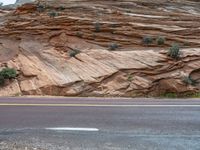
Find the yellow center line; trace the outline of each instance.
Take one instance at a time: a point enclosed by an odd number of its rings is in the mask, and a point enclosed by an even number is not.
[[[135,104],[137,105],[133,104],[131,105],[126,104],[128,105],[121,104],[123,105],[118,104],[120,105],[110,104],[52,104],[54,103],[49,104],[39,103],[35,104],[31,103],[33,104],[19,103],[0,103],[0,106],[33,106],[50,107],[200,107],[200,104],[192,105],[191,104],[185,105],[171,105],[165,104],[167,105],[159,104],[148,104],[150,105],[144,104],[145,105],[141,104]]]

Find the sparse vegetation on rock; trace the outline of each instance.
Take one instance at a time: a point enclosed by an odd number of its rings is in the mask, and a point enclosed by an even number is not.
[[[200,92],[199,92],[192,94],[193,95],[189,97],[196,98],[200,98]]]
[[[153,43],[153,38],[150,36],[144,36],[143,39],[143,44],[148,45]]]
[[[58,14],[57,12],[53,10],[54,11],[51,11],[47,14],[52,18],[54,18],[59,15]]]
[[[40,14],[41,13],[45,11],[45,6],[41,4],[38,4],[37,6],[37,10]]]
[[[16,70],[12,68],[5,68],[0,71],[0,75],[4,77],[6,79],[11,79],[16,77],[17,75]]]
[[[15,69],[11,68],[3,68],[0,72],[0,84],[1,86],[4,85],[6,79],[12,79],[16,77],[17,75],[17,73]]]
[[[127,80],[130,82],[133,80],[133,76],[130,74],[128,74]]]
[[[80,38],[82,38],[83,34],[83,33],[78,31],[77,33],[76,31],[76,36]]]
[[[69,57],[74,57],[81,52],[79,51],[81,50],[73,49],[75,50],[71,50],[69,54],[71,56]]]
[[[159,36],[156,40],[157,45],[164,45],[165,43],[165,37],[161,36]]]
[[[7,85],[6,89],[12,90],[20,85],[19,90],[23,90],[23,93],[29,94],[73,96],[139,96],[137,95],[145,96],[149,95],[158,96],[163,93],[171,92],[173,97],[173,93],[177,94],[191,91],[192,93],[199,92],[200,88],[199,83],[194,84],[190,78],[183,82],[182,72],[189,74],[195,80],[199,82],[200,70],[200,44],[198,39],[200,35],[199,22],[199,16],[189,11],[179,11],[181,6],[188,7],[198,14],[197,2],[190,2],[187,0],[161,1],[137,0],[124,2],[123,0],[112,1],[108,0],[92,1],[46,0],[42,0],[18,6],[15,10],[8,11],[2,9],[0,13],[1,18],[0,29],[0,60],[1,66],[16,66],[20,72],[20,76],[10,84],[9,79],[4,79],[4,76],[0,75],[0,83]],[[177,46],[168,47],[164,52],[162,47],[166,46],[172,42],[176,42],[181,45],[181,49]],[[1,88],[3,94],[10,93]],[[160,9],[165,9],[168,11],[160,11]],[[157,5],[160,7],[151,7]]]
[[[3,76],[1,74],[0,77],[0,86],[3,86],[5,84],[5,80]]]
[[[117,49],[118,47],[119,49],[119,45],[115,43],[111,43],[109,46],[109,50],[113,51]]]
[[[180,46],[177,44],[173,44],[169,50],[168,54],[171,58],[176,59],[178,59],[180,55]]]
[[[101,24],[98,22],[97,22],[94,24],[95,32],[100,32],[101,28]]]
[[[61,6],[57,9],[60,11],[66,10],[65,9],[65,7],[63,6]]]
[[[170,93],[165,93],[161,95],[161,97],[168,98],[177,98],[178,97],[177,93],[169,92]]]

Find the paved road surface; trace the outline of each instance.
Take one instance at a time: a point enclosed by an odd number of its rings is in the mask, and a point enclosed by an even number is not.
[[[0,98],[0,150],[6,150],[6,146],[10,145],[21,150],[25,149],[56,150],[86,150],[122,150],[200,150],[200,99],[188,99],[184,100],[176,99],[170,100],[160,99],[110,99],[88,98],[4,98]]]

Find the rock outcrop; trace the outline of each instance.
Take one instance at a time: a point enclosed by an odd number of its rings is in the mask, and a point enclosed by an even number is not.
[[[9,84],[0,88],[0,95],[6,96],[11,95],[51,95],[74,96],[144,96],[148,95],[153,96],[158,96],[167,93],[174,92],[180,94],[199,92],[200,86],[200,3],[192,1],[164,0],[159,1],[155,0],[91,0],[47,0],[22,5],[15,10],[10,12],[0,11],[0,60],[2,68],[6,66],[18,70],[18,77]],[[169,47],[174,43],[178,43],[181,47],[181,54],[179,60],[174,60],[167,55]],[[148,45],[142,44],[142,38],[147,35],[152,36],[154,40],[159,36],[163,36],[167,39],[164,45],[158,45],[154,42]],[[78,50],[79,52],[74,57],[70,57],[71,53]],[[185,79],[195,81],[195,84],[188,84]]]

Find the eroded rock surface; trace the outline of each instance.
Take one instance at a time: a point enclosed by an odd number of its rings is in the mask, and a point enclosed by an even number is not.
[[[75,96],[137,96],[152,95],[156,96],[171,92],[182,93],[200,91],[200,17],[200,3],[193,1],[145,0],[100,0],[102,1],[94,0],[49,0],[45,1],[38,1],[34,3],[25,4],[13,11],[9,12],[1,11],[0,14],[0,56],[1,67],[6,66],[18,69],[18,78],[4,87],[0,88],[0,95],[52,95]],[[179,43],[181,47],[181,54],[179,60],[174,60],[167,56],[168,48],[173,43]],[[150,35],[155,39],[159,36],[164,36],[166,39],[165,45],[158,46],[155,42],[147,46],[142,43],[142,38],[146,35]],[[184,82],[185,77],[190,77],[197,82],[195,85],[189,85]],[[74,50],[78,50],[81,52],[74,57],[70,57],[70,52]],[[113,45],[117,47],[114,51],[109,50]]]

